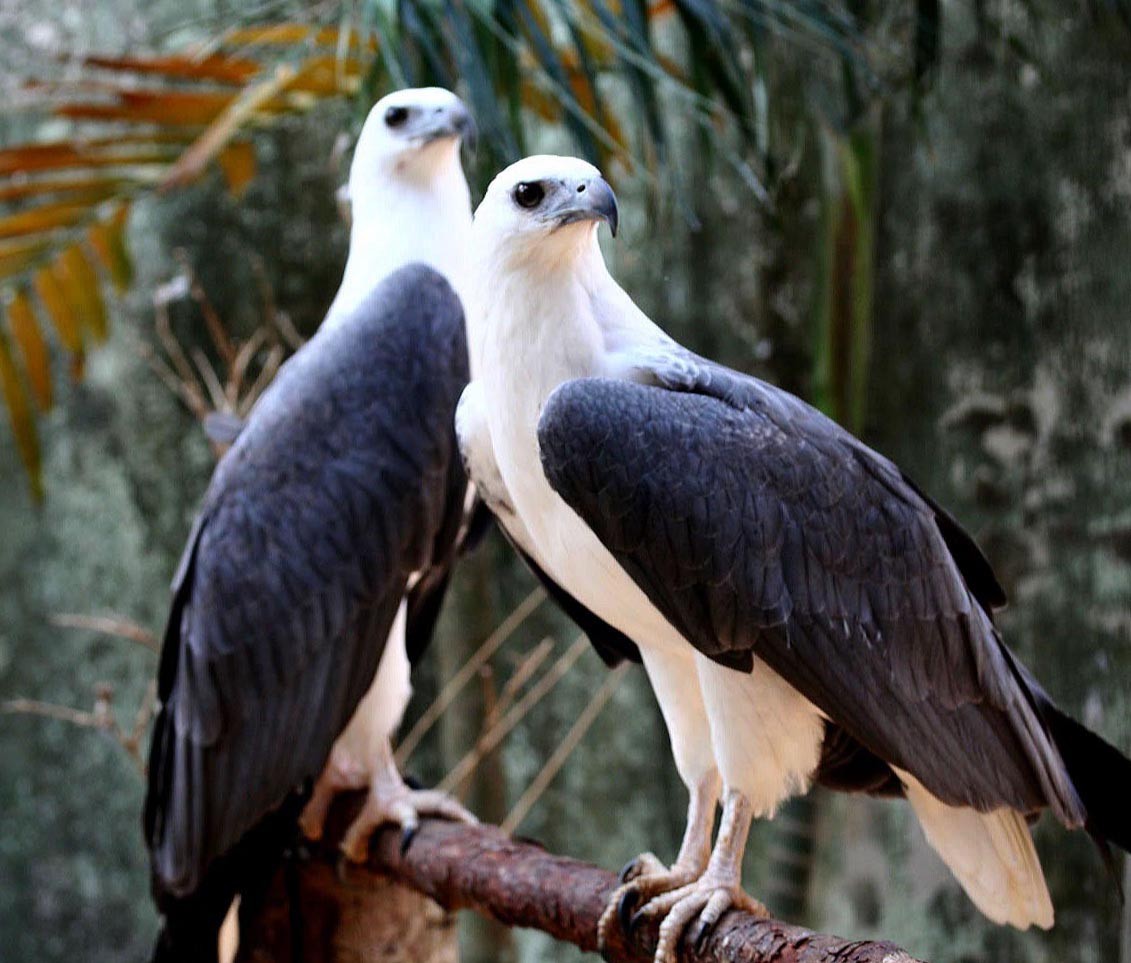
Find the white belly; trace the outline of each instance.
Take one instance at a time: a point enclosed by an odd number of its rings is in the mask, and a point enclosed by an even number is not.
[[[334,750],[344,752],[352,759],[362,761],[369,766],[395,734],[411,695],[410,668],[405,641],[407,604],[402,599],[372,683],[360,702],[349,723],[335,742]]]
[[[519,480],[508,484],[518,513],[524,520],[550,569],[550,574],[577,599],[607,622],[626,634],[642,647],[654,651],[686,651],[690,646],[652,603],[584,522],[549,485],[538,462],[517,473]],[[530,450],[536,451],[536,442],[532,441]]]

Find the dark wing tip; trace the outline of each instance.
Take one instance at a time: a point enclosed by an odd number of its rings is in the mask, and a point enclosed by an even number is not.
[[[1085,828],[1096,841],[1108,841],[1131,854],[1131,761],[1119,750],[1054,705],[1041,693],[1036,693],[1039,707],[1086,811]]]

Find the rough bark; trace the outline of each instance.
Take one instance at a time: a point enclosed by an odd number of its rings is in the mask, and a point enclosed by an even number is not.
[[[406,852],[401,854],[399,833],[389,828],[375,836],[368,866],[334,870],[337,859],[336,841],[360,803],[356,798],[340,799],[332,813],[326,839],[298,869],[305,959],[326,962],[432,958],[428,946],[411,953],[393,945],[398,935],[412,939],[451,927],[450,914],[465,908],[511,927],[533,928],[595,953],[597,922],[617,882],[615,874],[585,863],[549,853],[534,842],[507,837],[495,827],[425,821]],[[748,914],[733,911],[725,915],[700,951],[684,945],[682,963],[918,963],[902,949],[885,942],[851,942],[774,920],[760,920]],[[258,923],[246,934],[243,959],[292,963],[292,913],[286,898],[287,885],[281,877]],[[390,880],[402,894],[405,887],[427,897],[423,926],[398,929],[380,921],[389,911]],[[620,938],[605,951],[610,963],[648,963],[658,936],[654,927],[643,927],[631,942]],[[334,932],[340,916],[348,921],[348,932]]]
[[[255,922],[242,933],[236,963],[436,963],[459,963],[456,917],[411,888],[375,874],[341,873],[330,859],[313,858],[280,871]]]

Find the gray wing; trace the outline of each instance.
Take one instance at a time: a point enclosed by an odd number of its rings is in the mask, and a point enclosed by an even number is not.
[[[145,826],[157,885],[175,896],[194,891],[208,866],[305,780],[315,777],[371,681],[410,574],[430,565],[451,512],[458,458],[452,425],[455,406],[468,377],[462,310],[448,283],[432,270],[414,265],[391,276],[339,328],[319,334],[286,364],[217,469],[176,578],[159,671],[160,710],[151,747]]]
[[[539,427],[542,464],[551,485],[591,528],[674,627],[701,652],[726,665],[747,669],[756,654],[819,708],[836,728],[829,734],[854,756],[907,769],[943,802],[986,810],[1006,805],[1028,813],[1049,804],[1070,826],[1082,823],[1081,804],[1031,693],[1006,652],[989,613],[1003,595],[975,544],[892,465],[810,407],[774,387],[687,354],[650,372],[653,384],[593,379],[565,383],[548,400]]]

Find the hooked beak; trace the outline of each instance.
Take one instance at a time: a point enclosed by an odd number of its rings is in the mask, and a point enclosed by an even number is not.
[[[604,221],[609,227],[614,238],[617,233],[619,218],[616,196],[607,182],[601,177],[595,177],[576,182],[568,192],[563,203],[550,213],[560,226],[583,221]]]
[[[475,123],[467,109],[461,103],[449,107],[441,108],[426,118],[418,136],[422,144],[427,144],[437,140],[458,137],[473,153],[476,147],[478,135]]]

